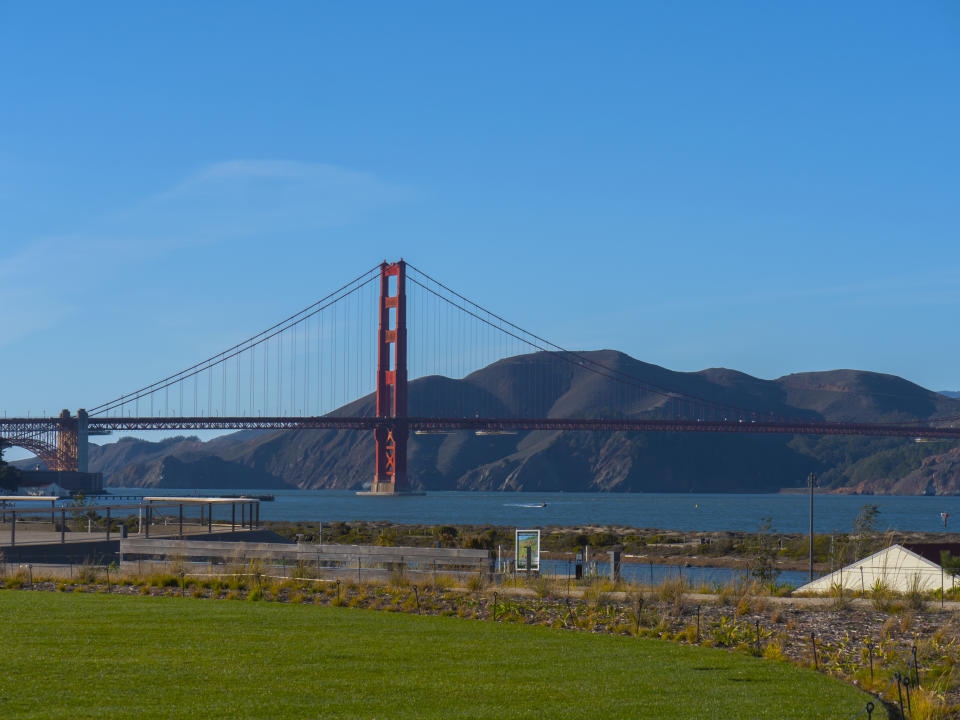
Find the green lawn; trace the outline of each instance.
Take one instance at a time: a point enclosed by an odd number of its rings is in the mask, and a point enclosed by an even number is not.
[[[357,610],[254,602],[0,591],[0,718],[497,718],[752,718],[845,718],[863,708],[868,696],[816,673],[739,654],[656,641],[496,623]],[[887,717],[879,708],[873,718]]]

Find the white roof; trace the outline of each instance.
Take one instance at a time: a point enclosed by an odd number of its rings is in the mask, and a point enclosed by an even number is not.
[[[953,577],[944,573],[941,566],[909,550],[898,544],[894,544],[862,559],[800,587],[794,592],[806,592],[825,593],[838,586],[846,590],[869,592],[879,584],[885,585],[887,589],[902,592],[912,589],[915,584],[918,589],[927,591],[941,588],[941,583],[953,586]]]

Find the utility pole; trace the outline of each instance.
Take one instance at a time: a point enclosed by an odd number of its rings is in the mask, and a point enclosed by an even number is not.
[[[814,487],[816,483],[816,473],[810,473],[808,477],[809,489],[809,580],[811,583],[814,579],[814,522],[813,518],[814,500]]]

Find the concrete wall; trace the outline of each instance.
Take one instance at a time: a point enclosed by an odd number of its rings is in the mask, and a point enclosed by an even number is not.
[[[120,538],[117,532],[117,540],[82,541],[74,542],[8,546],[0,547],[4,562],[8,564],[39,563],[78,564],[84,563],[106,565],[119,559]],[[224,532],[201,535],[204,539],[224,541],[269,542],[288,542],[282,537],[270,530],[252,530],[254,531]]]
[[[21,473],[20,485],[40,483],[47,484],[54,482],[70,492],[103,493],[103,474],[71,471],[46,471],[26,470]]]

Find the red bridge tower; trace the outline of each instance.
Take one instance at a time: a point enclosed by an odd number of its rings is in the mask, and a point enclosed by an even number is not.
[[[379,421],[375,431],[376,454],[375,459],[375,475],[369,494],[374,495],[394,495],[410,493],[407,475],[407,339],[406,316],[406,263],[401,260],[391,264],[383,262],[380,267],[380,288],[377,373],[376,414]],[[395,278],[395,294],[391,294],[391,278]]]

